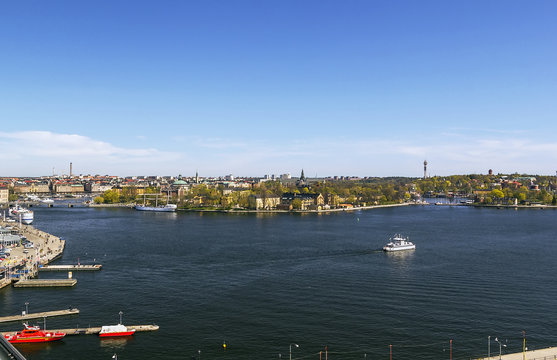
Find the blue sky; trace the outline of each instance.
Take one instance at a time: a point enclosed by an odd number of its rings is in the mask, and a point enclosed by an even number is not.
[[[71,160],[77,173],[128,175],[148,174],[171,175],[226,175],[298,174],[303,167],[307,175],[421,176],[423,159],[428,159],[431,175],[500,172],[554,174],[557,169],[557,45],[557,3],[553,1],[308,1],[48,1],[3,2],[0,6],[0,145],[7,150],[0,175],[43,175],[67,172]]]

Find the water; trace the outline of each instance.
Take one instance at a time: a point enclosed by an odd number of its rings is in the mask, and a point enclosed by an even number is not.
[[[486,355],[488,335],[508,340],[506,351],[514,352],[522,349],[522,330],[526,330],[527,346],[531,349],[557,345],[557,337],[552,326],[557,320],[557,279],[555,275],[557,212],[550,210],[513,210],[454,207],[417,206],[319,215],[240,215],[184,213],[171,214],[140,212],[127,209],[35,208],[35,227],[68,239],[66,250],[60,263],[99,262],[104,266],[102,272],[73,274],[79,283],[72,289],[5,289],[0,292],[0,312],[5,315],[19,313],[27,300],[31,312],[77,307],[82,311],[79,317],[47,319],[47,328],[108,325],[118,323],[118,312],[123,310],[124,324],[158,324],[161,328],[156,332],[138,333],[130,339],[101,340],[95,336],[73,336],[56,343],[17,346],[30,359],[111,359],[115,352],[119,359],[192,359],[201,350],[201,359],[270,359],[289,356],[289,344],[294,343],[293,358],[317,359],[327,345],[329,359],[388,359],[389,344],[393,344],[393,359],[413,358],[430,359],[449,358],[449,339],[453,339],[453,358],[466,359]],[[377,251],[395,231],[407,235],[418,245],[415,252],[388,254]],[[4,330],[18,329],[18,324],[3,325]],[[45,273],[42,277],[57,277],[65,274]],[[492,343],[492,352],[498,352],[498,344]]]

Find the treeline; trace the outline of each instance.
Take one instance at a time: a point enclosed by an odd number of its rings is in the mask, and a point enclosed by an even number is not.
[[[185,208],[209,207],[222,208],[248,208],[251,195],[263,198],[281,198],[285,193],[304,194],[322,194],[326,204],[333,206],[348,204],[356,206],[396,203],[427,197],[465,197],[477,203],[492,204],[531,203],[556,204],[555,191],[555,177],[545,176],[533,176],[516,174],[508,175],[456,175],[443,177],[417,178],[394,177],[384,178],[367,178],[363,180],[325,181],[306,183],[271,181],[257,183],[248,188],[228,188],[221,184],[197,184],[190,187],[171,191],[171,202]],[[136,187],[124,187],[107,191],[93,200],[97,203],[118,203],[143,202],[144,196],[147,203],[154,203],[153,195],[161,192],[160,188],[151,187],[144,190],[147,196],[141,195]],[[158,203],[164,202],[166,197],[161,195]]]

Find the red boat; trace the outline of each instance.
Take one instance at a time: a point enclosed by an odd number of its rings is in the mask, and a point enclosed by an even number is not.
[[[125,326],[121,324],[117,324],[119,325],[106,326],[102,326],[99,335],[101,337],[111,337],[130,336],[134,334],[136,330],[134,329],[130,330]]]
[[[25,329],[14,334],[4,335],[6,339],[11,343],[27,343],[48,342],[62,339],[67,333],[61,332],[55,332],[43,331],[37,326],[29,326],[24,322]]]

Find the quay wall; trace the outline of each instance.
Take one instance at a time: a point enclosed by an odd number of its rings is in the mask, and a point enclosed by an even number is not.
[[[28,272],[24,277],[33,277],[37,275],[37,264],[45,265],[62,256],[65,246],[65,240],[53,235],[37,229],[30,225],[21,225],[21,228],[18,223],[8,222],[0,220],[0,226],[7,227],[11,226],[13,229],[33,243],[33,248],[26,249],[22,246],[12,247],[11,256],[2,262],[2,266],[11,267],[23,265]]]

